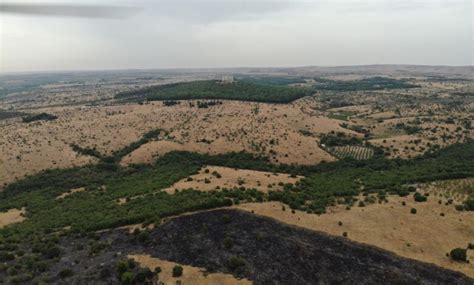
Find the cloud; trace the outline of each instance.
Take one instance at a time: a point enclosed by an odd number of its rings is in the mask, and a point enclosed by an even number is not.
[[[422,2],[401,1],[394,5],[392,1],[325,1],[311,2],[235,1],[231,2],[219,1],[136,1],[106,2],[102,5],[134,5],[143,9],[127,19],[34,17],[7,15],[0,19],[0,71],[31,70],[137,68],[178,68],[256,66],[344,65],[388,63],[450,65],[473,65],[473,14],[471,1],[426,1]]]
[[[92,18],[104,18],[121,19],[129,17],[140,10],[136,7],[104,6],[102,5],[88,5],[66,4],[44,4],[14,3],[16,4],[8,3],[0,3],[0,13],[9,14],[40,16],[69,17]]]

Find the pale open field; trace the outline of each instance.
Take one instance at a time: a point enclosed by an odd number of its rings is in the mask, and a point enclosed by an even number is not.
[[[176,263],[171,262],[147,255],[136,254],[127,256],[133,259],[143,267],[147,267],[152,271],[159,266],[163,270],[159,274],[159,281],[164,282],[165,285],[172,285],[177,284],[176,281],[180,280],[183,285],[189,284],[198,285],[249,285],[253,283],[247,279],[237,279],[233,276],[229,274],[217,273],[209,273],[203,268],[194,267],[185,265],[181,265],[183,268],[183,275],[180,277],[172,277],[172,270]]]
[[[191,189],[202,191],[208,191],[225,188],[229,189],[243,187],[252,189],[256,189],[263,192],[267,192],[269,190],[283,190],[283,184],[294,184],[302,178],[301,176],[291,178],[289,174],[281,173],[275,173],[260,171],[249,170],[228,168],[229,167],[208,166],[201,169],[198,174],[190,176],[191,180],[187,178],[179,181],[170,187],[162,190],[171,194],[177,189],[179,190],[193,188]]]
[[[20,209],[11,209],[6,212],[0,212],[0,228],[2,228],[8,225],[21,222],[26,218],[24,216],[26,209],[24,208]]]
[[[462,272],[474,278],[474,251],[469,251],[470,264],[453,262],[445,255],[452,249],[458,247],[466,248],[468,244],[474,242],[474,212],[459,212],[455,210],[453,205],[438,204],[438,199],[430,197],[427,202],[416,203],[411,195],[405,198],[392,196],[387,204],[374,204],[363,207],[354,207],[350,210],[345,210],[344,206],[340,206],[329,209],[328,213],[320,216],[299,211],[293,213],[287,206],[285,211],[282,210],[282,204],[275,202],[242,204],[234,207],[248,211],[252,211],[256,214],[271,217],[282,222],[335,235],[342,236],[343,232],[348,232],[348,238],[355,241],[373,245],[402,256],[434,264]],[[410,208],[417,208],[417,214],[410,214]],[[407,206],[401,205],[403,200]],[[444,212],[444,217],[439,215]],[[338,222],[343,222],[340,227]]]

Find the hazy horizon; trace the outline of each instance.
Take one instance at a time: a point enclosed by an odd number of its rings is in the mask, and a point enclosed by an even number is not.
[[[386,0],[356,1],[255,1],[222,2],[210,1],[81,1],[62,0],[54,4],[109,5],[133,10],[129,15],[117,17],[94,15],[90,17],[85,13],[72,16],[61,15],[61,11],[46,15],[39,13],[2,13],[0,21],[0,73],[22,72],[127,70],[132,69],[200,69],[231,68],[283,68],[317,66],[324,67],[379,65],[472,66],[474,57],[473,20],[473,1],[399,1],[395,3]],[[31,0],[27,3],[41,3]]]
[[[120,72],[133,71],[181,71],[179,70],[188,71],[222,70],[243,69],[293,69],[316,68],[326,69],[337,68],[345,68],[368,67],[396,66],[415,67],[424,67],[428,68],[432,67],[451,68],[474,68],[474,65],[431,65],[399,64],[362,64],[360,65],[336,65],[332,66],[326,65],[327,66],[317,65],[295,66],[243,66],[225,67],[227,66],[219,67],[212,67],[174,68],[129,68],[89,69],[71,69],[39,70],[13,71],[0,71],[0,75],[47,73],[90,72],[112,72],[116,71]]]

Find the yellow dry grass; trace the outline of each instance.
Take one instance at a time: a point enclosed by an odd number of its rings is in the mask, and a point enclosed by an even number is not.
[[[228,168],[229,167],[207,166],[200,170],[198,174],[189,177],[193,180],[188,181],[188,177],[179,181],[170,187],[163,190],[171,194],[177,189],[179,190],[193,188],[194,190],[205,191],[209,191],[224,188],[231,189],[237,187],[254,188],[265,193],[269,190],[280,190],[284,187],[280,184],[294,184],[302,178],[302,176],[292,177],[288,174],[282,173],[275,173],[260,171],[249,170]]]
[[[10,209],[6,212],[0,212],[0,228],[2,228],[8,225],[21,222],[26,218],[22,215],[24,215],[26,211],[24,207],[20,209]]]
[[[334,161],[333,157],[318,146],[317,134],[337,131],[355,134],[339,126],[339,121],[314,114],[301,102],[280,105],[231,101],[224,101],[222,105],[201,109],[189,106],[189,102],[184,102],[179,105],[167,107],[158,102],[142,105],[136,104],[93,107],[54,107],[35,110],[35,112],[47,112],[58,116],[58,120],[43,122],[23,123],[19,120],[0,125],[0,162],[0,175],[1,187],[24,176],[36,173],[44,169],[74,167],[97,161],[95,158],[79,155],[71,149],[70,144],[74,143],[82,147],[95,148],[103,154],[109,154],[137,140],[148,131],[160,128],[169,131],[169,137],[159,142],[150,142],[123,159],[123,164],[133,163],[150,162],[166,152],[174,150],[186,150],[212,154],[243,150],[270,156],[273,162],[287,163],[314,164],[323,161]],[[314,135],[306,136],[301,133],[303,129]]]
[[[159,281],[164,282],[165,285],[174,285],[178,279],[184,284],[203,285],[248,285],[253,283],[250,280],[246,279],[237,279],[233,276],[229,274],[217,273],[209,273],[203,268],[194,267],[185,265],[181,265],[183,268],[183,275],[180,277],[172,277],[172,270],[176,263],[145,255],[136,254],[127,256],[133,259],[143,267],[147,267],[152,271],[159,266],[163,270],[159,274]]]

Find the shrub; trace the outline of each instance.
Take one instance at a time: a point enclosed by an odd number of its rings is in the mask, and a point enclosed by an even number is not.
[[[145,281],[150,279],[153,278],[153,273],[150,269],[146,268],[140,268],[136,275],[136,281],[140,282],[140,284],[144,283]]]
[[[119,274],[120,277],[124,272],[126,272],[128,269],[128,265],[127,261],[119,261],[116,266],[117,270]]]
[[[464,209],[464,205],[455,205],[455,209],[458,211],[463,211]]]
[[[59,256],[61,252],[61,251],[58,247],[54,246],[49,248],[44,252],[44,256],[49,259],[51,259]]]
[[[245,266],[245,261],[241,258],[237,256],[232,256],[228,261],[227,267],[232,271],[234,271],[241,267]]]
[[[13,254],[5,252],[0,252],[0,262],[9,261],[10,261],[15,259],[15,256]]]
[[[414,208],[411,208],[410,213],[412,214],[416,214],[417,212],[418,211]]]
[[[449,256],[450,254],[451,259],[455,261],[463,262],[467,262],[467,250],[462,248],[455,248],[451,250]]]
[[[233,246],[233,240],[227,237],[227,239],[226,237],[223,241],[224,248],[229,249],[231,249]]]
[[[58,118],[57,116],[51,114],[45,113],[41,113],[37,114],[32,114],[27,116],[22,119],[24,123],[29,123],[35,121],[41,120],[45,120],[49,121],[50,120],[54,120]]]
[[[129,285],[133,284],[135,278],[135,274],[133,272],[127,271],[122,274],[120,279],[121,283],[121,284],[125,285]]]
[[[148,231],[143,231],[139,233],[137,237],[138,242],[142,243],[142,244],[146,243],[150,240],[150,236]]]
[[[174,277],[178,277],[182,276],[183,272],[183,270],[182,266],[178,265],[175,265],[172,270],[172,276]]]
[[[74,275],[74,272],[70,269],[64,269],[60,271],[58,275],[61,279],[64,279],[70,277]]]
[[[469,199],[464,202],[464,209],[467,211],[474,211],[474,199]]]
[[[414,200],[417,202],[423,202],[427,201],[427,197],[418,192],[415,192],[414,196]]]

